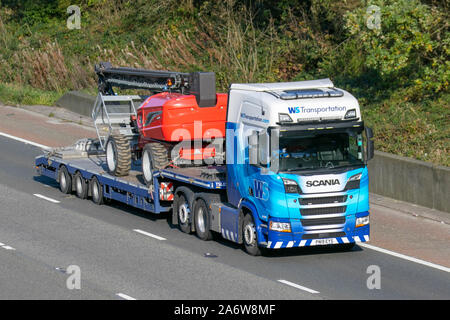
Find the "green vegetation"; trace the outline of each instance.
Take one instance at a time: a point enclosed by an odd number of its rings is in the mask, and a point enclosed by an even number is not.
[[[450,43],[448,2],[433,0],[375,0],[371,1],[291,0],[200,1],[196,0],[0,0],[0,100],[5,103],[32,104],[52,104],[58,95],[68,90],[82,90],[95,93],[96,81],[92,66],[99,61],[111,61],[113,65],[185,71],[206,70],[216,71],[218,88],[224,92],[231,82],[267,82],[301,80],[330,77],[337,87],[345,88],[359,99],[366,123],[374,128],[377,149],[384,151],[450,166],[450,102],[449,93],[450,63],[449,59]],[[66,11],[70,4],[77,4],[81,9],[81,29],[68,30],[66,22],[69,16]],[[380,21],[377,29],[377,13],[370,10],[374,4],[379,8]]]

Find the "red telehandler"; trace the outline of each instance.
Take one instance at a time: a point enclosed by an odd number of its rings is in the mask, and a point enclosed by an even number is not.
[[[216,93],[214,72],[202,72],[184,73],[168,71],[157,71],[119,67],[113,67],[109,62],[103,62],[95,66],[95,71],[98,77],[99,92],[92,115],[102,148],[106,150],[106,158],[109,172],[117,176],[127,176],[132,166],[132,159],[141,161],[143,177],[147,184],[152,184],[152,172],[156,169],[163,169],[169,166],[187,166],[224,161],[223,139],[225,135],[225,125],[227,106],[227,94]],[[150,90],[151,96],[129,95],[117,96],[113,89],[115,87],[122,89]]]

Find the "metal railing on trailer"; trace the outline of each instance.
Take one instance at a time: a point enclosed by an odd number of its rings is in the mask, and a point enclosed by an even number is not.
[[[119,133],[128,137],[137,137],[139,133],[135,133],[131,124],[131,117],[137,115],[137,107],[145,100],[146,96],[132,95],[104,95],[100,92],[97,96],[92,113],[92,117],[102,149],[105,149],[105,143],[109,136],[114,133]]]

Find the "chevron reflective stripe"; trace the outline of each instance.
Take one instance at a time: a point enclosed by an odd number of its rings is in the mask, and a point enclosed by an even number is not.
[[[362,235],[364,236],[342,237],[333,238],[317,239],[300,240],[282,241],[268,241],[267,248],[273,249],[288,248],[297,247],[316,246],[323,245],[342,244],[346,244],[354,242],[365,242],[369,241],[369,235]]]
[[[281,242],[276,242],[275,247],[274,245],[274,249],[277,249],[282,247],[283,243],[284,242],[279,241]]]
[[[221,231],[221,233],[224,238],[232,241],[235,242],[237,241],[237,234],[233,232],[222,228]]]

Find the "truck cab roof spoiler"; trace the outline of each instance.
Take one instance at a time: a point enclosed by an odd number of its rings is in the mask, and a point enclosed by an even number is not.
[[[323,79],[304,81],[289,82],[273,83],[247,83],[249,84],[241,83],[234,83],[230,85],[230,90],[241,90],[263,92],[276,92],[283,91],[300,90],[309,89],[330,88],[334,88],[334,85],[330,79],[326,78],[327,79]]]

